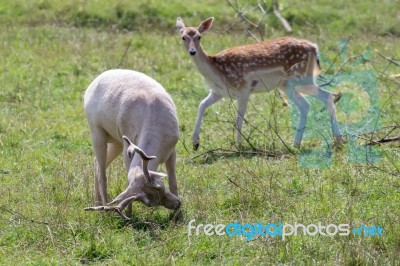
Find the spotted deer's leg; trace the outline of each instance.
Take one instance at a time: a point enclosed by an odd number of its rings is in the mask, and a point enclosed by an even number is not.
[[[289,99],[294,103],[298,110],[300,114],[299,115],[299,120],[293,144],[294,147],[299,147],[301,143],[307,119],[307,116],[310,108],[310,104],[309,103],[304,97],[301,93],[295,90],[295,84],[292,82],[285,82],[286,84],[285,89],[286,87],[285,92]]]
[[[219,95],[212,91],[211,91],[207,97],[201,101],[200,105],[199,105],[196,123],[192,138],[192,142],[194,150],[196,150],[199,146],[199,141],[200,129],[203,116],[206,109],[207,108],[218,101],[223,97]]]
[[[238,97],[238,105],[236,122],[235,127],[236,125],[237,132],[237,136],[236,140],[238,144],[241,144],[242,142],[242,133],[241,131],[244,119],[245,114],[247,109],[247,106],[249,95],[248,93],[245,93]]]
[[[341,144],[342,140],[343,142],[342,134],[339,127],[336,116],[336,111],[334,103],[333,96],[330,92],[322,89],[316,85],[315,84],[317,92],[316,94],[312,94],[311,96],[323,102],[327,107],[329,111],[331,122],[332,130],[333,136],[334,134],[336,144]]]

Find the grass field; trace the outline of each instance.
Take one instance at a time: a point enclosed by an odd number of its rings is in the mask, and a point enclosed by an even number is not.
[[[203,81],[183,47],[174,26],[177,16],[182,16],[187,25],[198,25],[202,19],[215,16],[214,28],[202,38],[203,47],[211,54],[232,46],[256,41],[245,32],[249,29],[259,38],[258,32],[244,23],[229,27],[239,21],[233,8],[225,1],[104,1],[14,0],[0,3],[0,265],[39,265],[80,264],[153,265],[225,264],[230,265],[290,264],[400,265],[400,153],[398,141],[374,145],[381,157],[373,162],[349,162],[350,144],[334,152],[331,167],[308,168],[298,162],[301,152],[319,147],[321,142],[308,138],[300,151],[289,148],[292,141],[291,107],[285,108],[274,93],[257,95],[251,98],[243,132],[248,141],[240,148],[234,144],[234,122],[236,102],[227,99],[207,109],[202,128],[200,150],[193,152],[191,146],[191,136],[199,102],[208,94]],[[102,71],[119,67],[141,71],[158,80],[172,96],[177,107],[180,125],[177,166],[178,187],[183,204],[181,218],[171,220],[171,213],[162,207],[148,208],[140,204],[134,204],[132,222],[125,222],[114,214],[86,212],[82,209],[93,204],[93,153],[82,101],[83,93],[91,81]],[[291,35],[309,39],[319,44],[323,71],[321,75],[327,77],[338,71],[342,76],[367,71],[376,75],[380,126],[375,132],[359,136],[357,144],[400,135],[400,80],[391,76],[400,73],[400,18],[397,1],[310,1],[303,3],[288,0],[279,2],[282,12],[294,28]],[[349,224],[351,228],[364,225],[384,227],[384,236],[320,236],[290,236],[286,238],[257,236],[249,242],[243,237],[188,235],[188,223],[194,218],[197,224],[262,223]],[[345,82],[327,89],[347,93],[351,109],[338,105],[338,118],[343,128],[349,124],[356,124],[372,104],[361,85]],[[120,157],[108,170],[110,196],[114,197],[126,188],[126,174]],[[261,28],[264,39],[287,35],[273,14],[267,14]],[[256,21],[261,16],[258,11],[250,11],[257,1],[236,1],[237,5],[251,20]],[[340,40],[349,40],[345,50],[339,47]],[[345,60],[361,54],[365,56],[355,58],[342,65]]]

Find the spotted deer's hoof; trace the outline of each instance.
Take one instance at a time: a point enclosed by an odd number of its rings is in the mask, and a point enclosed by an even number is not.
[[[341,148],[343,145],[345,141],[344,142],[343,136],[336,136],[334,142],[334,147],[337,148]]]
[[[297,141],[295,141],[292,146],[294,148],[295,148],[299,149],[300,147],[301,142]]]
[[[340,100],[342,97],[342,93],[340,92],[336,93],[338,94],[333,94],[333,100],[335,104],[339,101],[340,101]]]

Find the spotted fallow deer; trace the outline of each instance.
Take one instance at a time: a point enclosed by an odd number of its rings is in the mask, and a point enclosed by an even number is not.
[[[320,70],[317,45],[306,40],[289,37],[269,40],[259,43],[240,46],[227,49],[215,55],[208,55],[203,49],[200,43],[201,36],[211,28],[213,21],[212,17],[205,20],[197,27],[186,27],[182,19],[178,17],[176,23],[185,47],[192,58],[199,71],[204,78],[207,85],[210,89],[209,95],[199,104],[197,119],[192,139],[192,143],[195,150],[199,147],[199,137],[202,118],[206,108],[227,96],[238,99],[236,124],[237,134],[236,142],[241,143],[241,130],[250,94],[257,92],[270,91],[278,87],[285,91],[288,97],[295,105],[299,111],[300,115],[293,146],[300,147],[310,105],[308,101],[304,98],[303,94],[309,95],[320,100],[327,106],[330,113],[332,130],[337,143],[342,143],[342,136],[337,122],[332,94],[322,89],[316,84],[314,77],[319,74]]]

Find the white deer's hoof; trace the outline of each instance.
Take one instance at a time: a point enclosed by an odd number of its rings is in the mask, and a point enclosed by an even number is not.
[[[195,144],[193,144],[193,149],[194,151],[198,150],[199,146],[199,143]]]
[[[192,140],[193,150],[196,151],[199,147],[199,138],[193,138]]]

